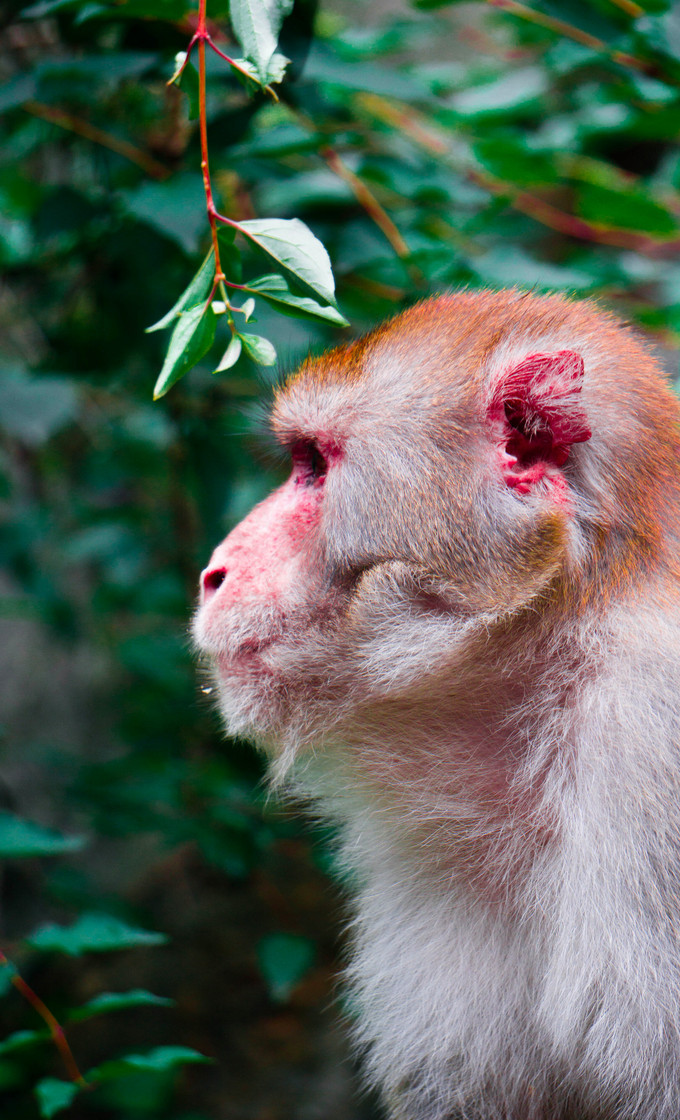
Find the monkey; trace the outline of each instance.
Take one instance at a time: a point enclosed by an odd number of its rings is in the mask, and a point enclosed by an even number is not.
[[[511,291],[462,291],[421,302],[357,341],[306,361],[275,393],[271,417],[274,436],[290,453],[291,475],[226,537],[203,572],[193,637],[212,674],[228,732],[253,739],[269,758],[271,780],[303,794],[340,829],[342,861],[352,872],[353,898],[346,980],[357,1010],[354,1036],[369,1082],[379,1088],[391,1120],[676,1120],[680,1113],[680,576],[680,417],[678,403],[650,351],[631,329],[594,303]]]

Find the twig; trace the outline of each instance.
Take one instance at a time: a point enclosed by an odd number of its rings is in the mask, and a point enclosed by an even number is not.
[[[409,256],[409,249],[402,235],[392,220],[367,186],[344,162],[336,150],[328,146],[324,146],[319,153],[333,173],[349,185],[357,200],[375,224],[382,232],[398,256],[403,258]]]
[[[142,150],[129,142],[119,138],[59,108],[32,99],[23,103],[22,107],[28,112],[57,126],[81,136],[113,151],[139,166],[152,178],[160,180],[166,179],[171,173],[169,169]]]
[[[628,53],[613,49],[604,41],[560,19],[550,16],[516,0],[485,0],[489,5],[545,28],[585,46],[609,56],[611,60],[625,67],[631,68],[647,74],[658,75],[658,68],[653,64]],[[666,76],[667,81],[672,80]]]
[[[638,18],[645,14],[645,10],[632,0],[610,0],[610,3],[634,18]]]
[[[47,1006],[33,990],[14,969],[14,967],[0,950],[0,964],[13,969],[11,980],[12,985],[21,993],[47,1025],[52,1039],[62,1058],[70,1079],[81,1088],[91,1088],[82,1075],[76,1062],[62,1027]]]
[[[201,167],[215,260],[215,273],[213,291],[210,296],[211,300],[217,284],[225,279],[221,264],[217,231],[216,209],[214,204],[209,169],[207,130],[205,54],[205,40],[208,36],[206,25],[206,0],[199,0],[199,18],[197,30],[187,53],[187,60],[194,40],[198,42],[199,76],[199,115],[201,158]]]

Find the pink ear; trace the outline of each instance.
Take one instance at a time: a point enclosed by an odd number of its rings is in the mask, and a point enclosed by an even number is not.
[[[554,353],[539,353],[528,355],[517,365],[504,372],[492,398],[489,409],[489,419],[498,438],[503,476],[506,484],[521,493],[527,493],[535,483],[552,474],[566,462],[572,444],[587,441],[592,433],[580,401],[584,372],[583,358],[575,351],[562,350]]]

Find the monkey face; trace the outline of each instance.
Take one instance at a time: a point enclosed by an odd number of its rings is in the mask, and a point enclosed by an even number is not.
[[[454,295],[419,305],[358,342],[306,363],[277,393],[272,420],[275,435],[291,452],[291,477],[249,514],[217,548],[201,578],[201,601],[194,625],[196,643],[212,662],[223,712],[230,731],[250,735],[276,751],[282,742],[322,741],[327,734],[347,735],[353,724],[369,721],[378,709],[407,697],[415,719],[435,696],[447,704],[482,676],[492,637],[523,611],[538,612],[587,591],[588,571],[603,570],[592,543],[602,537],[603,501],[612,520],[611,484],[597,475],[597,448],[588,461],[592,414],[609,423],[596,394],[597,378],[611,377],[611,351],[617,346],[622,355],[632,343],[625,333],[587,305],[571,305],[557,297],[528,298],[509,292]],[[609,360],[605,371],[596,331],[608,333]]]

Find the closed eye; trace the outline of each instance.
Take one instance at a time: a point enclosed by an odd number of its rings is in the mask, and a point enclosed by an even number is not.
[[[322,485],[328,470],[328,463],[315,441],[311,440],[298,440],[292,445],[291,454],[293,469],[293,477],[296,484],[309,486]]]

